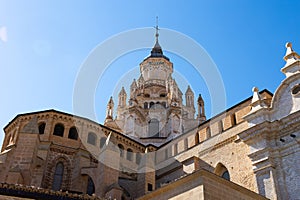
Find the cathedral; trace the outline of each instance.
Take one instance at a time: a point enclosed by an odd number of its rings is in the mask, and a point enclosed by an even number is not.
[[[125,200],[138,199],[142,200],[155,199],[192,199],[207,200],[211,199],[264,200],[296,200],[300,198],[300,57],[292,48],[291,43],[287,43],[284,58],[286,63],[280,70],[286,76],[273,94],[267,90],[252,89],[253,95],[211,118],[206,120],[204,102],[200,94],[196,100],[195,95],[190,86],[183,93],[173,77],[173,64],[168,57],[164,55],[163,50],[159,43],[158,32],[156,32],[156,41],[149,55],[140,64],[140,76],[133,80],[128,92],[123,87],[119,93],[116,106],[112,97],[108,101],[104,125],[83,117],[55,110],[46,110],[16,115],[4,128],[4,139],[0,154],[0,199],[108,199]]]

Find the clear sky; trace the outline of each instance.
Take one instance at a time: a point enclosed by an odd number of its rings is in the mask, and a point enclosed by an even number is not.
[[[239,1],[235,0],[185,1],[75,1],[30,1],[0,0],[0,125],[1,129],[19,113],[36,111],[53,108],[64,112],[73,113],[73,97],[74,85],[83,63],[97,46],[113,36],[128,30],[155,26],[155,17],[159,15],[159,26],[163,29],[169,29],[180,32],[191,38],[205,49],[216,65],[222,77],[226,93],[226,108],[230,107],[252,95],[251,90],[253,86],[274,92],[277,87],[284,77],[280,70],[284,65],[285,43],[289,41],[293,43],[294,50],[300,52],[300,17],[299,13],[300,1],[268,1],[250,0]],[[105,107],[110,96],[116,94],[121,85],[128,87],[128,76],[122,78],[122,74],[137,73],[139,63],[149,54],[150,48],[126,54],[113,61],[99,82],[95,94],[95,108],[98,122],[102,123],[105,116]],[[196,74],[192,65],[179,56],[165,50],[165,54],[172,60],[178,77],[182,79],[181,90],[185,92],[187,84],[191,85],[196,95],[202,93],[210,116],[210,95],[203,79]],[[161,48],[168,38],[164,38],[161,31]],[[4,138],[2,129],[0,135],[0,142]],[[152,39],[154,44],[154,28]]]

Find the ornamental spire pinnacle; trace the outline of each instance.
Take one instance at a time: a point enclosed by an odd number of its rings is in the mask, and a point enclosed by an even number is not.
[[[292,75],[296,73],[299,73],[300,69],[299,65],[300,61],[300,56],[292,49],[292,45],[289,41],[286,45],[286,53],[284,57],[284,59],[286,62],[285,66],[280,70],[287,76],[287,77]]]
[[[151,57],[163,57],[163,52],[161,46],[160,46],[158,41],[159,33],[158,21],[158,17],[156,17],[156,25],[155,27],[156,31],[155,38],[156,38],[154,47],[152,49],[151,53]]]
[[[158,39],[159,35],[158,30],[159,32],[158,23],[158,16],[156,16],[156,27],[155,25],[156,33],[155,35],[156,39],[156,43],[158,43]]]

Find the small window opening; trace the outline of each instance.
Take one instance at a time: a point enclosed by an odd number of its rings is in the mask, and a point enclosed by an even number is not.
[[[64,131],[64,126],[61,124],[56,124],[54,130],[53,135],[59,136],[63,137]]]
[[[71,127],[69,131],[68,138],[70,139],[77,140],[78,138],[78,133],[76,128],[75,127]]]
[[[151,183],[148,183],[148,191],[152,191],[153,189],[153,187]]]
[[[46,123],[42,122],[44,123],[42,123],[38,126],[39,132],[39,134],[44,134]]]

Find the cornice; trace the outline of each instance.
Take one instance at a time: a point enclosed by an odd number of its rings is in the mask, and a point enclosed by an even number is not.
[[[249,128],[238,134],[238,139],[244,141],[244,142],[248,142],[248,141],[258,137],[263,134],[267,133],[271,131],[271,122],[267,121],[266,121],[262,123]]]

